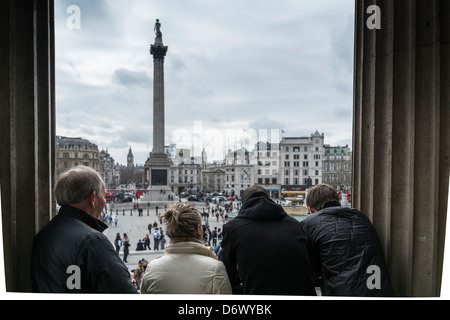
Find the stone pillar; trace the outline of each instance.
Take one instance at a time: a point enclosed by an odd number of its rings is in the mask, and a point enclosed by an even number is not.
[[[34,236],[54,215],[55,208],[52,192],[55,174],[55,156],[54,152],[55,136],[54,70],[54,37],[53,0],[33,1],[12,0],[0,2],[0,41],[2,49],[0,53],[0,119],[0,170],[3,242],[6,286],[6,291],[21,292],[31,292],[31,250]]]
[[[352,205],[367,214],[376,228],[383,246],[396,294],[402,296],[439,296],[441,284],[449,181],[450,112],[450,0],[356,0],[354,93],[353,160],[353,184]],[[369,29],[366,23],[373,13],[367,11],[372,4],[380,8],[381,29]]]
[[[151,54],[153,55],[154,59],[153,100],[153,149],[152,154],[164,154],[165,130],[164,94],[164,60],[168,47],[162,45],[162,38],[161,41],[157,38],[154,45],[151,46]]]
[[[168,172],[172,163],[164,151],[165,138],[164,85],[164,59],[167,53],[168,47],[163,45],[162,37],[159,20],[157,20],[155,25],[156,35],[155,42],[151,45],[150,52],[154,59],[153,99],[153,149],[144,167],[145,172],[149,172],[149,191],[145,198],[149,200],[155,200],[162,201],[167,199],[168,192],[172,192],[169,186],[169,176]]]

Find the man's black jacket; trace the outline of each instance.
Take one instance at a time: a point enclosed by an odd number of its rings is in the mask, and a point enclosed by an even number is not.
[[[309,216],[300,223],[306,232],[308,248],[310,253],[314,279],[319,276],[322,295],[343,296],[395,296],[392,287],[383,253],[376,231],[367,217],[356,209],[342,207],[337,203],[333,206],[327,207]]]
[[[57,216],[35,237],[32,255],[32,269],[33,291],[44,293],[138,293],[130,280],[130,273],[115,251],[111,243],[102,232],[107,228],[105,224],[81,210],[71,206],[62,206]],[[73,287],[79,283],[79,289]]]
[[[299,222],[286,214],[284,210],[263,193],[257,192],[245,202],[237,217],[224,225],[223,232],[222,250],[219,258],[225,264],[234,292],[241,283],[243,294],[260,295],[264,294],[271,295],[315,295],[315,291],[313,286],[309,259],[306,244],[306,240]]]

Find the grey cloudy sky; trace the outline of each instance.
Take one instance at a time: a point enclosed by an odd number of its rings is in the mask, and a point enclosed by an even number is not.
[[[208,153],[208,159],[224,157],[223,149],[237,147],[254,141],[248,137],[249,132],[263,133],[267,129],[270,136],[292,136],[308,136],[317,130],[325,134],[325,144],[351,144],[352,134],[353,46],[354,0],[277,0],[173,0],[169,1],[133,0],[55,0],[57,135],[87,138],[110,152],[119,163],[126,163],[127,148],[132,147],[136,163],[143,164],[152,148],[153,61],[148,48],[155,38],[153,30],[156,18],[161,20],[164,45],[169,47],[165,62],[166,145],[172,142],[187,149],[194,143],[196,153],[204,147]],[[80,8],[80,29],[69,28],[73,15],[66,10],[73,4]]]

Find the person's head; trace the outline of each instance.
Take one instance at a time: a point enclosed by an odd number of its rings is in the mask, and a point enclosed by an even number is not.
[[[177,238],[182,237],[191,238],[195,238],[197,239],[202,236],[201,216],[200,212],[191,204],[177,203],[171,206],[163,215],[163,218],[166,225],[166,233],[169,238]]]
[[[244,204],[250,197],[256,193],[262,193],[268,196],[269,196],[269,194],[266,189],[258,185],[254,185],[254,186],[248,188],[242,193],[241,198],[242,204]]]
[[[99,218],[106,204],[105,195],[106,197],[106,192],[104,183],[99,173],[90,167],[82,166],[78,166],[65,172],[60,175],[55,187],[55,196],[57,201],[60,206],[67,205],[76,207],[84,211],[94,217]]]
[[[337,191],[329,185],[325,184],[319,184],[309,189],[307,195],[306,201],[306,205],[310,208],[311,212],[316,212],[324,208],[328,204],[337,202],[339,204],[339,199]]]

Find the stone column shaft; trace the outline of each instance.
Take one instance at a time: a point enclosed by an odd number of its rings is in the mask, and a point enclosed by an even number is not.
[[[53,0],[32,1],[13,0],[0,2],[0,40],[2,48],[0,52],[0,93],[0,169],[3,241],[5,272],[6,288],[7,292],[31,292],[31,250],[35,234],[54,216],[55,207],[52,193],[55,176],[55,156],[54,152],[55,136],[54,69],[54,7]]]
[[[373,222],[382,243],[396,292],[401,296],[439,296],[441,286],[449,178],[450,120],[449,114],[450,106],[450,1],[428,0],[356,0],[355,47],[353,155],[353,206],[366,213]],[[381,29],[370,30],[365,24],[369,16],[366,9],[371,5],[377,5],[381,11]]]
[[[165,138],[165,116],[164,107],[165,109],[164,100],[164,58],[169,47],[163,45],[162,39],[157,37],[154,44],[151,47],[150,52],[154,59],[154,68],[153,91],[153,146],[152,157],[161,157],[165,154],[164,150]]]
[[[153,124],[154,128],[153,143],[153,153],[160,154],[164,154],[165,134],[165,123],[164,100],[164,58],[154,58],[154,74],[153,109]]]

